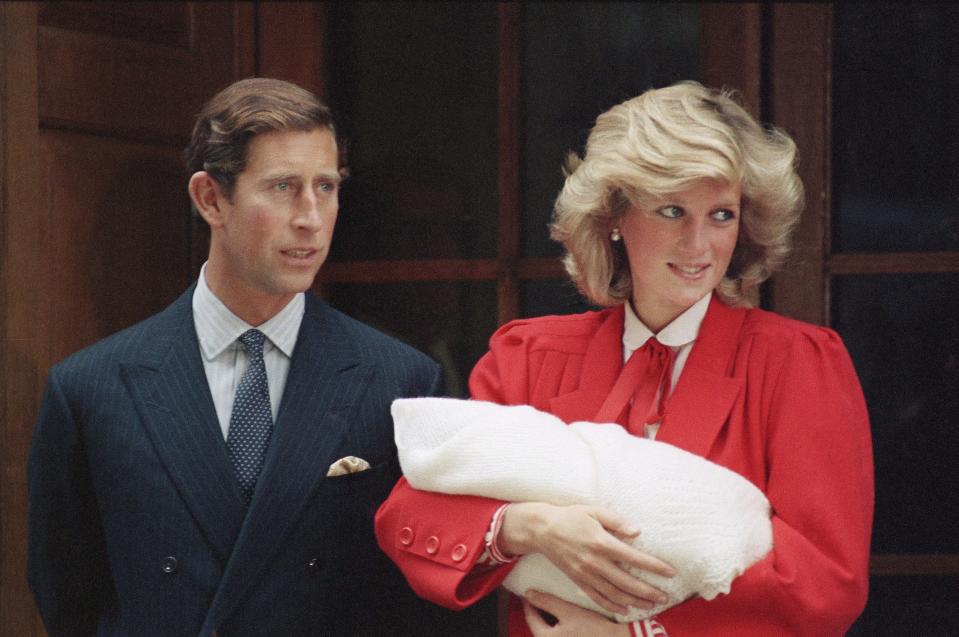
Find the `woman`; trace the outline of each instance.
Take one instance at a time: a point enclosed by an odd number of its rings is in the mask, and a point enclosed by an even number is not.
[[[621,625],[550,596],[533,594],[511,605],[510,635],[726,635],[842,635],[865,606],[873,495],[870,432],[862,393],[847,352],[835,332],[751,308],[758,287],[782,262],[802,206],[802,188],[795,171],[795,145],[784,132],[764,129],[728,95],[688,82],[629,99],[600,116],[588,139],[585,157],[568,161],[566,183],[556,203],[552,236],[566,247],[565,267],[586,298],[608,309],[579,315],[515,321],[499,329],[469,379],[472,398],[506,404],[528,404],[565,420],[617,421],[634,434],[673,444],[740,473],[764,492],[772,506],[773,550],[735,581],[729,596],[683,601],[644,625]],[[451,608],[463,608],[495,588],[507,574],[512,556],[542,552],[605,610],[622,613],[627,605],[650,609],[663,593],[625,573],[621,563],[669,576],[671,567],[621,541],[642,532],[611,511],[596,507],[563,507],[533,502],[509,504],[482,498],[415,491],[402,479],[377,515],[377,539],[421,596]],[[538,607],[559,621],[546,622]]]

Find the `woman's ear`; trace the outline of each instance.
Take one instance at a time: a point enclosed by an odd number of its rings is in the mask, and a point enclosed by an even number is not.
[[[197,211],[209,225],[212,228],[222,225],[222,206],[226,199],[219,184],[205,171],[200,171],[193,174],[189,180],[188,191],[191,199]]]

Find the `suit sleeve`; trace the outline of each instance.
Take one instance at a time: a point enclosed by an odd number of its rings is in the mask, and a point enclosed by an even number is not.
[[[855,370],[838,336],[829,330],[797,333],[791,347],[781,348],[782,355],[764,357],[774,364],[750,371],[745,383],[746,392],[758,392],[758,398],[746,400],[762,422],[748,428],[750,435],[764,435],[762,450],[767,468],[765,492],[772,506],[773,551],[734,582],[730,593],[709,601],[693,600],[662,613],[658,618],[672,637],[707,634],[721,625],[724,634],[842,636],[864,608],[867,594],[869,547],[873,507],[873,484],[871,438],[866,408]]]
[[[104,540],[77,421],[63,390],[56,366],[51,372],[33,438],[28,465],[29,511],[28,579],[47,630],[51,637],[92,635],[96,633],[98,619],[107,597],[113,593]]]
[[[477,567],[476,562],[485,550],[485,535],[494,513],[504,502],[487,498],[426,492],[412,488],[405,478],[401,478],[377,513],[375,523],[377,539],[381,548],[398,566],[415,592],[422,597],[456,611],[468,607],[496,588],[509,573],[511,564],[495,568]],[[471,395],[474,399],[505,403],[508,399],[500,389],[497,335],[493,336],[491,343],[492,350],[483,357],[473,370],[470,380]]]

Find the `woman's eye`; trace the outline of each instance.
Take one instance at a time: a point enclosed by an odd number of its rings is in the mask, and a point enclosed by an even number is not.
[[[713,212],[713,218],[718,221],[727,221],[731,220],[735,218],[735,214],[731,210],[725,209],[721,209]]]
[[[677,218],[681,217],[683,213],[682,207],[671,205],[661,207],[658,212],[663,216],[669,218]]]

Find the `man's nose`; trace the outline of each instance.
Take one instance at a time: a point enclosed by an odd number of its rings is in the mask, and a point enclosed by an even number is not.
[[[322,226],[323,222],[322,206],[316,194],[307,189],[303,189],[296,202],[293,220],[294,224],[299,228],[314,230],[318,229]]]

